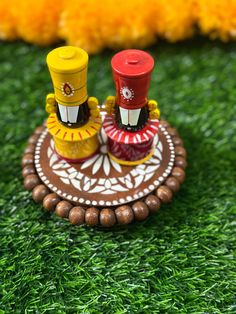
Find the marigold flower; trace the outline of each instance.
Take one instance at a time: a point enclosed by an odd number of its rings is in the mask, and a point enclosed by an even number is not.
[[[219,38],[224,41],[236,39],[236,0],[190,0],[186,1],[182,0],[121,0],[117,1],[113,0],[39,0],[0,0],[0,39],[12,39],[21,38],[25,41],[41,45],[46,45],[62,39],[68,44],[82,47],[90,53],[96,53],[107,47],[112,49],[137,48],[144,48],[162,38],[174,42],[192,37],[197,29],[211,38]]]
[[[183,0],[174,0],[170,1],[160,0],[154,0],[153,2],[157,5],[154,9],[156,19],[154,19],[156,27],[156,31],[161,37],[166,39],[171,42],[175,42],[181,40],[189,38],[194,35],[194,24],[196,21],[195,12],[196,0],[190,0],[187,1]]]
[[[47,45],[52,43],[58,40],[58,25],[61,12],[63,8],[63,4],[64,0],[39,0],[35,1],[29,0],[18,0],[16,1],[12,1],[12,10],[17,28],[17,32],[20,37],[24,40],[31,43],[42,45]]]
[[[17,38],[16,26],[14,17],[12,12],[11,7],[9,4],[9,0],[1,0],[0,3],[0,39],[7,40],[12,40]]]
[[[217,0],[210,0],[206,1],[202,0],[198,0],[198,8],[197,12],[198,20],[198,24],[201,30],[204,34],[208,34],[212,39],[218,38],[223,41],[227,41],[231,39],[236,39],[236,0],[223,0],[225,1]]]

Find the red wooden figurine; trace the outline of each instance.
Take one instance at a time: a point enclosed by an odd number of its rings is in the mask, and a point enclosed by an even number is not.
[[[108,96],[106,103],[106,107],[107,115],[104,122],[104,128],[108,138],[108,149],[110,157],[117,162],[124,165],[135,165],[140,164],[148,160],[153,155],[153,140],[158,130],[160,112],[156,100],[148,100],[147,96],[151,75],[154,65],[154,59],[146,52],[139,50],[130,49],[119,52],[113,57],[111,62],[116,91],[116,96]]]

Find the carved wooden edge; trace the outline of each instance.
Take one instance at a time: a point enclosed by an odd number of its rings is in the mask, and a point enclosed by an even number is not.
[[[167,121],[161,120],[160,124],[165,127],[172,138],[175,150],[175,159],[174,166],[170,174],[162,184],[150,194],[134,202],[116,207],[88,207],[75,205],[71,202],[64,200],[42,183],[35,168],[34,161],[34,154],[37,141],[42,132],[46,129],[44,126],[39,126],[28,140],[28,144],[25,149],[22,161],[22,174],[24,178],[24,186],[27,190],[32,191],[32,197],[36,203],[42,203],[44,208],[48,211],[54,211],[60,217],[68,219],[74,225],[81,225],[86,224],[90,226],[112,227],[115,225],[124,225],[132,223],[134,221],[141,221],[146,219],[150,213],[158,213],[162,203],[168,203],[172,200],[173,194],[178,191],[185,178],[185,169],[187,165],[186,158],[186,151],[176,129],[172,128]]]

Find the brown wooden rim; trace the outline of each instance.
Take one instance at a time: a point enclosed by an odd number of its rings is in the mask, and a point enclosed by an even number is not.
[[[177,192],[185,177],[185,169],[187,165],[186,158],[186,151],[184,148],[182,139],[180,138],[176,129],[172,128],[167,121],[161,120],[160,124],[166,128],[172,139],[175,150],[175,159],[174,166],[170,174],[160,186],[148,195],[140,199],[124,205],[116,207],[113,206],[104,208],[100,207],[88,207],[76,205],[60,197],[54,192],[53,192],[45,185],[41,181],[34,166],[34,154],[37,141],[42,132],[45,130],[45,126],[41,126],[35,129],[34,133],[30,137],[22,159],[22,174],[24,178],[24,185],[27,190],[32,191],[32,198],[38,203],[42,203],[44,207],[47,211],[55,211],[58,216],[69,220],[72,224],[77,225],[86,224],[90,226],[94,226],[111,227],[115,225],[123,225],[131,223],[136,220],[137,221],[145,220],[150,215],[148,214],[158,212],[161,204],[170,202],[174,193]],[[35,194],[40,190],[39,197]],[[148,196],[153,195],[151,198]],[[152,201],[150,205],[150,200]]]

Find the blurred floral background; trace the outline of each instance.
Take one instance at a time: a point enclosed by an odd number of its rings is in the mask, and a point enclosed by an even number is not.
[[[48,45],[63,40],[68,44],[82,47],[90,53],[97,53],[106,48],[118,49],[134,47],[143,48],[155,43],[162,38],[172,42],[180,41],[201,34],[213,39],[217,38],[223,41],[235,40],[236,36],[236,0],[169,0],[122,0],[118,1],[112,0],[56,0],[0,0],[0,40],[11,40],[22,39],[27,42],[39,45]]]

